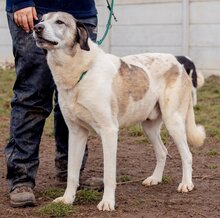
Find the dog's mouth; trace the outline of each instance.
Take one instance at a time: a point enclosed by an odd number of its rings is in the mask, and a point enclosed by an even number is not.
[[[49,40],[44,38],[40,36],[37,36],[37,42],[40,43],[45,43],[53,45],[57,45],[58,43],[59,42]]]

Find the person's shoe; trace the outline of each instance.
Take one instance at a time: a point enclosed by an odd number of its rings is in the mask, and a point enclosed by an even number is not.
[[[10,203],[13,208],[19,207],[36,206],[36,202],[34,194],[32,188],[31,188],[27,186],[19,186],[10,192]]]
[[[99,177],[92,177],[90,178],[89,178],[85,180],[80,179],[80,185],[79,189],[91,189],[101,192],[99,191],[103,191],[104,187],[103,179]]]
[[[56,177],[56,181],[58,181],[60,183],[66,183],[67,181],[67,172],[66,172],[62,174],[61,173],[56,175],[55,179]]]

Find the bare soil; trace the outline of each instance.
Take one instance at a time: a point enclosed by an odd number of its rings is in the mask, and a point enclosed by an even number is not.
[[[196,217],[200,218],[204,217],[215,218],[220,217],[220,155],[211,154],[210,151],[216,151],[220,154],[220,142],[208,137],[203,147],[199,148],[191,148],[193,155],[193,179],[195,188],[192,192],[183,194],[176,191],[182,175],[181,161],[176,147],[170,139],[167,145],[170,157],[167,158],[167,162],[164,174],[172,179],[168,183],[150,187],[143,187],[142,180],[151,175],[155,166],[155,156],[151,145],[143,141],[143,136],[130,136],[127,130],[122,130],[120,134],[118,152],[117,173],[118,177],[129,177],[131,181],[117,186],[116,195],[116,211],[112,212],[99,212],[96,207],[97,202],[84,204],[75,204],[73,212],[70,217],[145,217],[150,218],[159,217],[168,218],[177,217],[181,218]],[[43,195],[42,191],[52,187],[57,187],[60,185],[55,179],[54,157],[55,149],[53,138],[50,136],[44,135],[42,139],[40,150],[40,166],[37,177],[36,186],[34,190],[36,195],[38,207],[15,209],[10,207],[8,193],[8,189],[6,179],[6,168],[4,154],[4,146],[7,140],[9,119],[0,117],[1,122],[5,123],[0,133],[0,217],[4,218],[9,217],[17,218],[24,217],[40,217],[39,209],[52,201]],[[95,136],[91,136],[88,143],[89,147],[89,156],[83,176],[86,178],[93,176],[102,176],[103,172],[103,167],[102,150],[100,140]]]

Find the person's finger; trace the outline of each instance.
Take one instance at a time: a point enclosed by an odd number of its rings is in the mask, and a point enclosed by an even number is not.
[[[34,26],[33,14],[28,14],[27,16],[27,20],[29,28],[29,30],[32,30]]]
[[[18,26],[22,26],[23,25],[22,22],[22,16],[18,14],[17,17],[17,24]]]
[[[32,10],[33,19],[38,20],[37,13],[35,7],[33,7]]]
[[[17,13],[14,13],[14,21],[19,27],[18,21],[18,17]]]
[[[30,30],[28,21],[28,17],[27,16],[23,14],[22,17],[22,28],[27,32],[31,31]]]

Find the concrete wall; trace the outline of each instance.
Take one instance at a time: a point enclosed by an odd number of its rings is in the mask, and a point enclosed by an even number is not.
[[[220,70],[220,0],[134,0],[116,0],[115,13],[118,19],[117,23],[113,22],[113,26],[110,34],[107,41],[106,39],[104,48],[110,52],[119,55],[123,55],[142,52],[165,52],[172,53],[176,55],[188,55],[193,59],[199,69],[209,74],[219,74]],[[101,0],[97,0],[100,18],[106,17],[105,5],[105,1]],[[104,27],[104,22],[100,20],[101,32]]]
[[[11,60],[13,60],[13,58],[11,44],[11,39],[8,28],[7,23],[7,19],[5,11],[5,0],[0,0],[0,61]]]
[[[120,56],[134,53],[147,52],[165,52],[172,53],[176,55],[187,55],[191,57],[199,68],[204,71],[210,73],[218,73],[220,69],[220,0],[115,0],[116,3],[114,12],[119,22],[112,21],[112,27],[102,46],[107,51]],[[7,28],[7,24],[4,9],[4,1],[0,0],[0,60],[12,59],[11,48],[11,39]],[[98,39],[100,39],[105,30],[109,12],[107,8],[105,0],[96,0],[99,13],[99,34]]]
[[[189,54],[195,61],[199,67],[207,72],[213,72],[220,73],[220,12],[220,1],[208,0],[210,1],[192,1],[190,9],[190,25],[189,38],[190,36]]]

